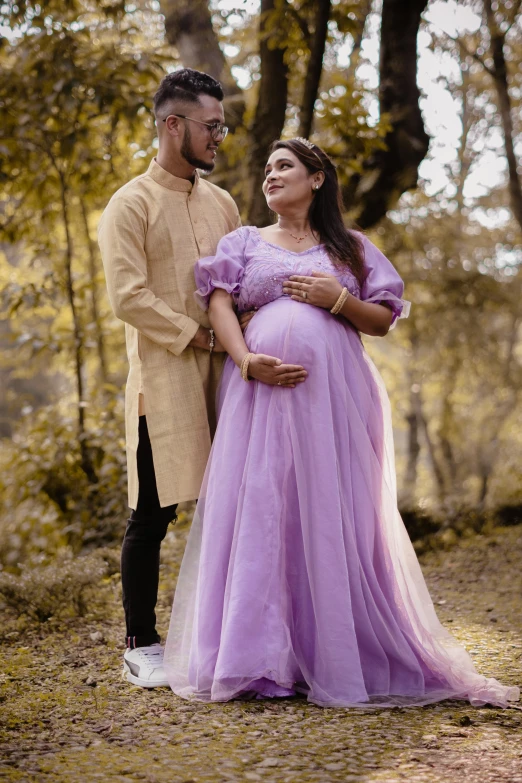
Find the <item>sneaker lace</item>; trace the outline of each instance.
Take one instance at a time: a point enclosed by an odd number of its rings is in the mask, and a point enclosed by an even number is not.
[[[150,665],[161,665],[163,661],[163,651],[161,647],[158,647],[158,649],[150,648],[138,648],[140,656]]]

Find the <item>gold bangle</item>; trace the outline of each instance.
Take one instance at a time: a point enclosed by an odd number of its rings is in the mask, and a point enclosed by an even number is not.
[[[339,313],[348,297],[349,293],[348,289],[344,286],[337,300],[334,305],[330,310],[331,314],[337,315]]]
[[[248,369],[250,361],[255,354],[253,353],[247,353],[243,358],[241,363],[240,368],[241,377],[247,382],[249,381],[248,374]]]

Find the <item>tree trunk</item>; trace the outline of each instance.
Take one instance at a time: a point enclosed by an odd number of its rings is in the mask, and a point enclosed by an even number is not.
[[[108,375],[105,344],[99,308],[97,273],[98,273],[95,247],[90,234],[89,227],[88,216],[83,199],[80,199],[81,212],[87,244],[89,261],[90,292],[91,296],[91,317],[95,332],[95,337],[99,362],[99,375],[101,384],[106,384],[108,381]]]
[[[242,92],[235,82],[212,25],[212,19],[207,0],[161,0],[160,4],[165,20],[165,29],[168,42],[178,50],[181,61],[184,66],[205,72],[221,82],[225,96],[224,105],[227,123],[233,131],[241,123],[245,107]]]
[[[463,70],[461,66],[460,70],[461,82],[459,89],[462,94],[462,113],[461,117],[462,129],[458,154],[459,166],[459,171],[456,177],[456,183],[457,191],[455,195],[455,200],[458,206],[454,218],[458,221],[459,233],[461,232],[462,214],[464,207],[464,190],[467,178],[470,172],[474,157],[473,152],[469,144],[469,135],[474,122],[474,118],[470,106],[468,94],[471,84],[471,78],[469,70]]]
[[[425,131],[419,105],[420,94],[416,83],[417,63],[417,37],[422,13],[427,4],[427,0],[383,0],[381,27],[380,72],[380,85],[379,94],[380,112],[389,116],[392,128],[385,137],[386,149],[377,151],[366,163],[364,173],[351,181],[344,193],[346,205],[355,212],[355,219],[361,227],[368,228],[380,220],[397,202],[402,193],[417,186],[418,168],[428,151],[429,137]]]
[[[302,103],[300,113],[300,122],[298,135],[305,138],[309,138],[313,124],[314,108],[318,92],[322,70],[324,53],[327,39],[328,27],[331,5],[331,0],[318,0],[316,7],[315,27],[310,48],[310,54],[304,86]]]
[[[446,492],[445,491],[445,484],[444,475],[438,460],[434,445],[428,428],[428,423],[422,409],[422,402],[419,393],[418,398],[418,419],[421,426],[426,444],[435,482],[440,500],[444,500]]]
[[[451,401],[451,395],[453,392],[454,383],[451,389],[445,391],[442,408],[441,420],[438,435],[441,453],[444,461],[447,491],[452,492],[458,479],[458,467],[455,461],[451,439],[451,435],[454,434],[454,422],[453,409]]]
[[[249,203],[248,220],[250,224],[261,226],[269,222],[269,211],[261,188],[264,180],[264,172],[270,144],[280,138],[285,122],[288,87],[288,68],[284,58],[284,49],[270,46],[271,31],[266,29],[267,15],[276,9],[277,0],[262,0],[259,31],[261,70],[258,98],[255,115],[251,130],[251,149],[250,164],[248,169],[252,188]]]
[[[411,384],[410,387],[410,408],[406,420],[408,427],[408,458],[403,488],[401,494],[400,508],[410,508],[414,506],[415,502],[417,478],[418,462],[420,453],[419,428],[419,399],[420,389],[410,377]]]
[[[508,338],[502,385],[510,389],[511,393],[502,403],[496,405],[487,423],[490,431],[488,436],[484,438],[484,444],[478,456],[480,482],[478,504],[480,508],[485,508],[489,487],[489,482],[494,470],[499,454],[499,444],[502,428],[508,418],[517,407],[520,393],[520,384],[512,378],[513,366],[517,364],[516,353],[521,316],[518,314],[518,307],[512,315],[511,326]],[[516,304],[519,300],[518,294],[515,298]]]
[[[66,283],[66,291],[71,311],[73,326],[74,350],[73,352],[78,401],[78,434],[82,468],[91,484],[97,484],[97,476],[90,455],[86,437],[85,420],[85,408],[83,374],[83,335],[79,315],[77,308],[72,272],[73,250],[67,199],[67,187],[64,176],[59,167],[55,165],[60,184],[60,189],[62,216],[66,240],[65,261]]]
[[[507,66],[504,53],[505,34],[499,30],[494,17],[491,0],[484,0],[484,4],[491,42],[490,46],[493,63],[492,73],[498,97],[498,105],[502,123],[509,176],[509,187],[511,210],[522,231],[522,185],[517,168],[517,160],[514,149],[513,134],[514,136],[511,108],[511,99],[509,93]]]

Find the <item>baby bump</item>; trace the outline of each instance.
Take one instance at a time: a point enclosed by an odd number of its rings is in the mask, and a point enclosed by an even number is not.
[[[324,358],[325,350],[338,340],[345,343],[348,331],[359,345],[359,338],[353,330],[347,330],[346,326],[324,309],[282,297],[260,308],[251,321],[245,334],[245,339],[250,351],[278,357],[286,363],[309,365],[318,354]]]

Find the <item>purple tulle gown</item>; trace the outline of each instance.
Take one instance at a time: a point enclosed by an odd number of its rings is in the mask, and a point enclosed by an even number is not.
[[[250,351],[279,357],[283,362],[303,365],[309,373],[306,381],[294,389],[243,381],[234,362],[227,358],[220,387],[218,426],[178,581],[164,660],[170,685],[178,696],[205,701],[224,701],[244,696],[275,697],[303,693],[317,705],[358,707],[420,705],[448,698],[468,699],[474,706],[488,703],[503,706],[518,698],[518,690],[478,674],[466,652],[438,621],[419,566],[397,508],[391,418],[386,390],[355,329],[344,318],[282,294],[282,282],[293,274],[311,274],[313,270],[335,274],[354,296],[366,301],[385,302],[397,317],[405,314],[403,284],[393,266],[371,242],[363,237],[367,275],[362,289],[348,269],[335,269],[321,245],[297,254],[265,241],[255,227],[243,227],[222,238],[215,257],[201,259],[196,266],[197,295],[205,307],[215,287],[231,292],[240,312],[258,308],[244,336]]]

